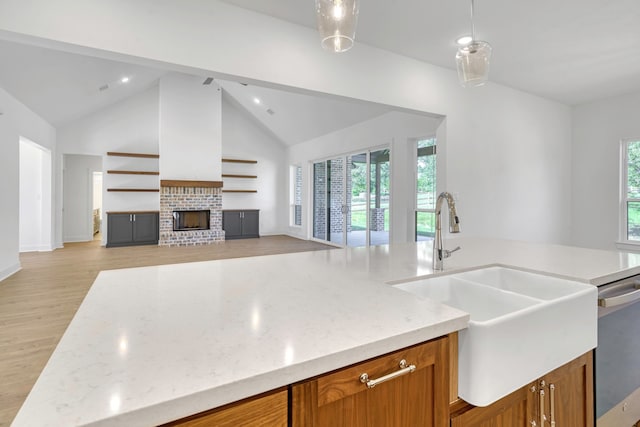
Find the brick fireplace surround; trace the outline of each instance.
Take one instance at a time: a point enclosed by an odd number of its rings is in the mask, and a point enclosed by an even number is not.
[[[224,242],[226,233],[222,230],[222,181],[207,181],[161,180],[159,224],[160,228],[159,246],[186,246],[203,245]],[[210,210],[210,230],[195,230],[173,231],[173,213],[176,209],[180,211],[201,210]]]

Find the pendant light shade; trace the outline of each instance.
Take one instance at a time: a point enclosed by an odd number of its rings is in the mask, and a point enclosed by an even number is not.
[[[353,46],[357,24],[358,13],[359,9],[359,0],[316,0],[316,8],[318,28],[321,38],[321,43],[323,48],[334,52],[343,52],[348,50]]]
[[[485,41],[476,40],[475,35],[475,29],[473,21],[474,13],[474,0],[471,0],[471,41],[467,44],[463,45],[459,47],[456,55],[457,68],[459,80],[462,86],[467,87],[481,86],[487,82],[492,49],[491,45]]]
[[[477,41],[475,40],[467,45],[459,47],[456,56],[457,68],[459,80],[462,86],[467,87],[481,86],[488,81],[488,77],[490,61],[492,49],[490,44],[484,41]]]

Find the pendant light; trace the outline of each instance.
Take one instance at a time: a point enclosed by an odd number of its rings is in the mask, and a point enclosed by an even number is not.
[[[348,50],[353,46],[356,30],[359,7],[359,0],[316,0],[316,8],[318,28],[321,38],[321,44],[324,49],[335,52],[343,52]]]
[[[484,85],[488,79],[489,66],[492,50],[491,45],[485,41],[476,40],[475,35],[475,29],[473,21],[474,13],[474,0],[471,0],[471,39],[467,44],[461,45],[458,49],[456,56],[457,69],[459,80],[462,86],[467,87],[471,87]]]

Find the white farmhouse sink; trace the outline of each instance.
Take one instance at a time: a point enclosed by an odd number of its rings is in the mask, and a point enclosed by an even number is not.
[[[466,401],[477,406],[486,406],[597,346],[597,288],[591,285],[502,267],[491,267],[482,269],[399,284],[394,287],[425,298],[436,300],[469,313],[470,319],[468,328],[459,332],[459,358],[458,391],[460,397]]]

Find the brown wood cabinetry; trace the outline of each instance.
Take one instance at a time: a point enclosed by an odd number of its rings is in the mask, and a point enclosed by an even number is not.
[[[291,389],[292,395],[291,418],[293,427],[347,426],[351,427],[364,426],[425,426],[444,427],[449,425],[449,340],[447,336],[432,341],[395,352],[336,371],[305,382],[293,385]],[[373,380],[394,373],[400,374],[371,388],[361,381],[363,373]],[[415,371],[407,368],[399,373],[401,360],[406,361],[406,366],[415,365]]]
[[[544,414],[545,426],[572,427],[594,427],[593,384],[593,357],[591,351],[567,364],[551,372],[538,381],[537,388],[539,404],[537,414],[538,425],[540,425],[542,415]]]
[[[163,425],[162,427],[233,427],[241,426],[246,427],[286,427],[288,422],[288,394],[287,389],[268,393],[237,402],[209,411]]]
[[[487,407],[477,407],[459,402],[452,405],[451,416],[451,427],[487,427],[492,426],[515,427],[553,427],[594,427],[593,398],[593,357],[591,351],[551,372],[534,382],[522,388]]]

